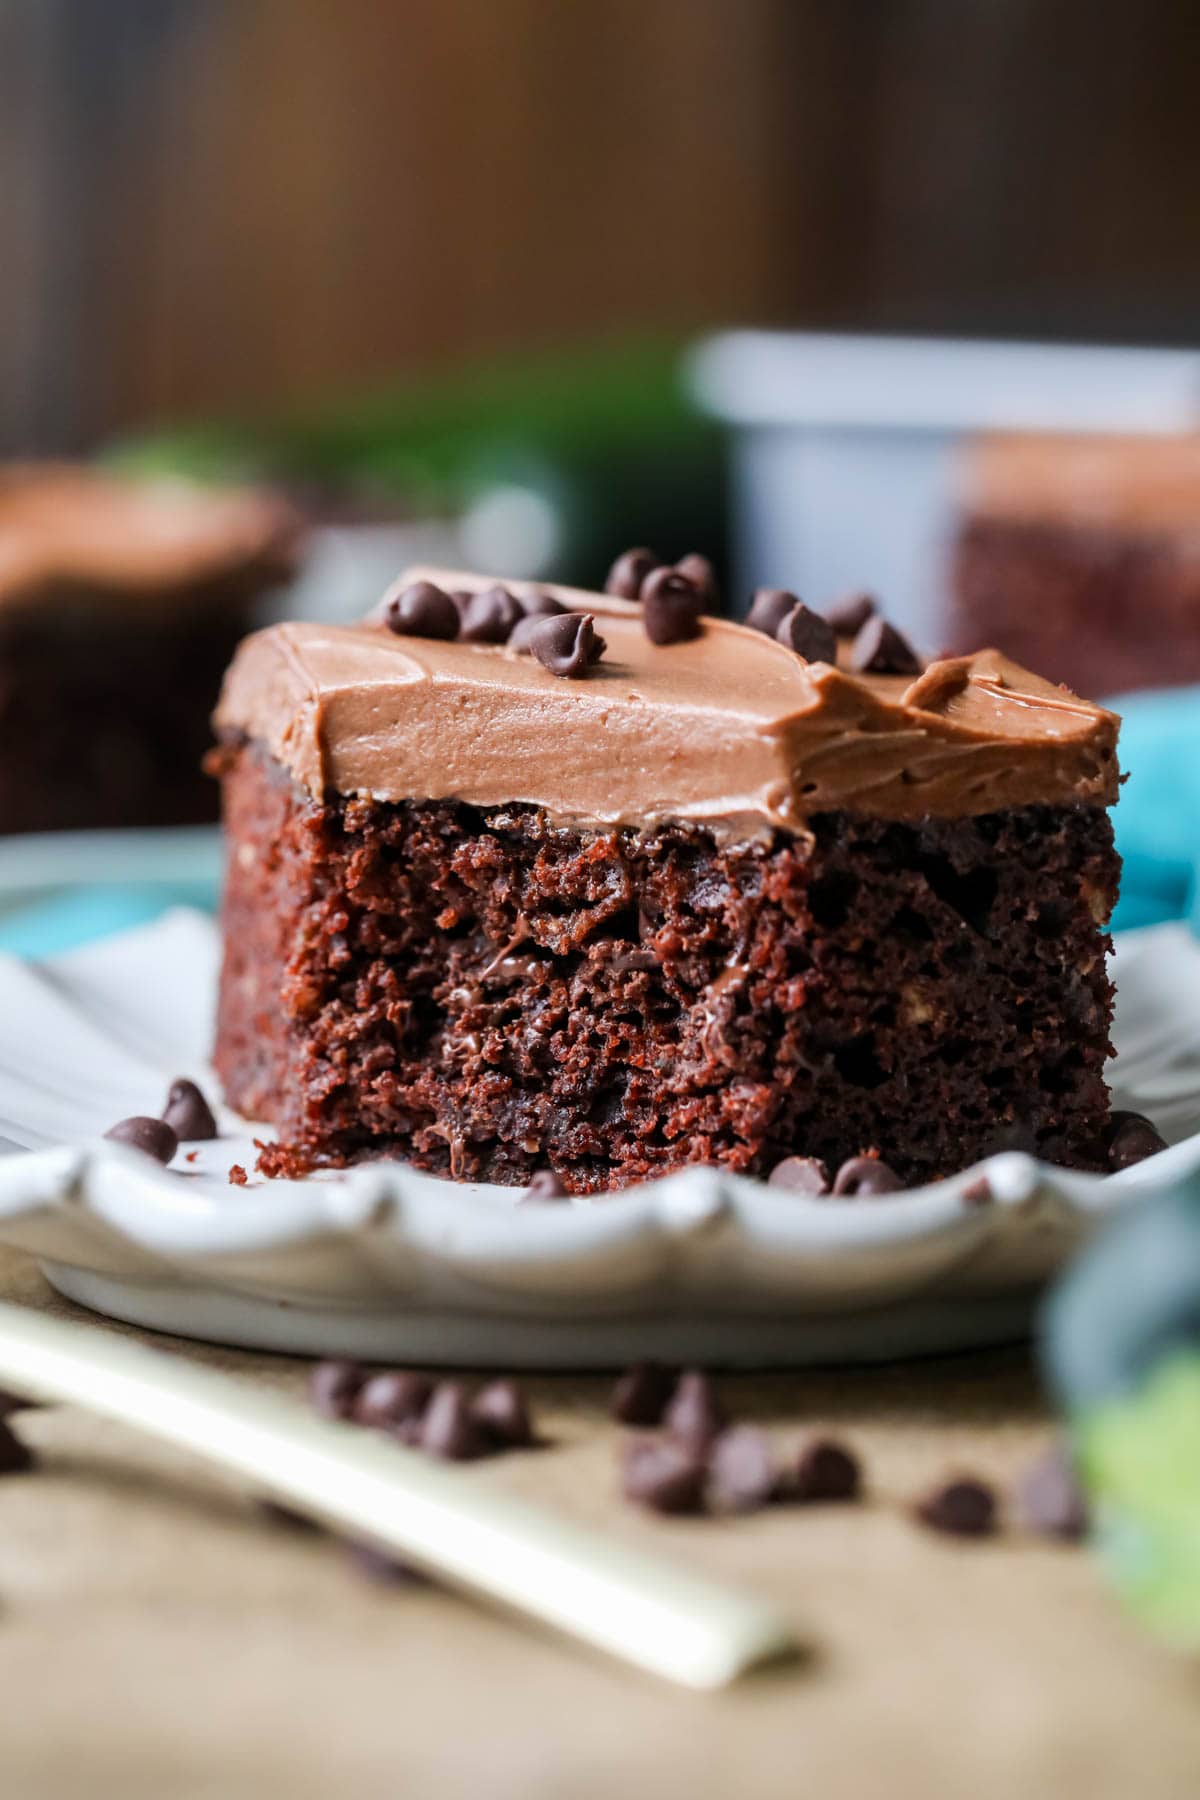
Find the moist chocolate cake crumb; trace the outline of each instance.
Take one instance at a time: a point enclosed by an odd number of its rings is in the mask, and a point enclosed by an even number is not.
[[[1064,1165],[1103,1172],[1111,999],[1102,922],[1114,897],[1118,867],[1107,816],[1091,805],[1030,806],[958,819],[872,820],[844,811],[814,814],[801,830],[728,845],[695,826],[581,830],[553,824],[535,807],[309,798],[263,750],[231,743],[222,754],[231,858],[216,1061],[228,1101],[246,1116],[270,1119],[282,1139],[258,1157],[267,1176],[392,1154],[438,1174],[524,1186],[548,1156],[575,1195],[622,1187],[694,1162],[763,1175],[788,1155],[814,1157],[835,1170],[870,1147],[907,1187],[952,1173],[985,1155],[1007,1131]],[[528,946],[517,970],[496,963],[517,937]]]

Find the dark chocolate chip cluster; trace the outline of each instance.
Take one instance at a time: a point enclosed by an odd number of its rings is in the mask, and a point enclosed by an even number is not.
[[[695,638],[700,632],[703,613],[717,603],[718,595],[714,571],[706,557],[691,552],[674,564],[664,563],[653,551],[639,546],[622,554],[613,565],[606,581],[606,593],[641,603],[644,630],[652,643],[665,646]]]
[[[853,1501],[859,1497],[861,1483],[858,1460],[849,1449],[829,1438],[813,1438],[791,1459],[779,1460],[767,1435],[753,1425],[728,1421],[707,1375],[697,1369],[675,1373],[656,1363],[639,1363],[623,1373],[613,1392],[610,1409],[619,1423],[658,1430],[661,1435],[627,1440],[622,1448],[622,1487],[626,1499],[659,1513],[746,1513],[779,1502]]]
[[[820,614],[810,610],[795,594],[783,589],[765,588],[755,591],[746,620],[747,625],[777,639],[809,661],[836,662],[838,639],[852,639],[848,665],[854,672],[881,674],[919,674],[924,665],[905,638],[883,618],[872,595],[861,593],[849,595]]]
[[[135,1115],[117,1122],[104,1134],[107,1139],[124,1144],[165,1165],[171,1162],[181,1142],[214,1140],[219,1134],[216,1119],[200,1088],[189,1079],[182,1078],[172,1083],[161,1116]]]
[[[905,638],[883,618],[873,597],[862,592],[848,595],[821,614],[807,606],[795,593],[777,587],[756,590],[745,621],[748,626],[776,639],[808,662],[836,663],[839,638],[853,639],[848,664],[856,673],[919,674],[924,665]],[[640,547],[625,551],[610,568],[605,592],[641,603],[645,633],[656,644],[678,643],[699,634],[703,612],[717,601],[717,589],[711,563],[693,552],[675,564],[664,564],[651,549]]]
[[[315,1370],[309,1387],[312,1404],[322,1416],[386,1432],[401,1442],[447,1460],[470,1461],[504,1450],[531,1446],[537,1441],[525,1395],[516,1382],[507,1379],[495,1380],[473,1394],[464,1383],[450,1380],[436,1382],[420,1371],[394,1370],[372,1373],[350,1360],[323,1361]]]
[[[745,1514],[773,1504],[855,1503],[863,1496],[863,1476],[858,1458],[848,1446],[831,1436],[815,1434],[788,1457],[778,1457],[767,1435],[755,1426],[728,1420],[707,1375],[696,1369],[679,1374],[652,1361],[627,1368],[611,1393],[610,1412],[619,1423],[658,1435],[627,1438],[620,1449],[622,1490],[627,1500],[662,1514]],[[1064,1542],[1079,1542],[1088,1532],[1088,1508],[1068,1450],[1061,1441],[1053,1443],[1018,1479],[1014,1493],[1016,1518],[1027,1531]],[[989,1537],[1000,1529],[1000,1507],[994,1486],[976,1476],[959,1472],[936,1483],[908,1509],[916,1521],[939,1534],[967,1538]]]
[[[448,592],[429,581],[417,581],[391,597],[384,606],[383,623],[394,634],[481,644],[503,645],[531,655],[554,675],[572,679],[584,677],[605,652],[605,641],[595,631],[594,614],[571,613],[549,594],[518,597],[500,584],[477,592]]]

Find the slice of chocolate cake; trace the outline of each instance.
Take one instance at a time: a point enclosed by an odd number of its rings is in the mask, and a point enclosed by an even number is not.
[[[805,1158],[806,1191],[817,1192],[849,1158],[838,1191],[866,1193],[909,1182],[945,1175],[995,1148],[1020,1145],[1077,1168],[1102,1168],[1111,995],[1104,954],[1119,870],[1106,809],[1116,795],[1116,718],[988,653],[922,666],[866,604],[842,622],[852,640],[783,593],[759,595],[749,627],[701,617],[697,582],[622,559],[614,582],[642,601],[420,570],[407,575],[375,620],[350,628],[284,624],[248,639],[233,662],[216,717],[229,849],[216,1062],[232,1105],[277,1127],[286,1150],[268,1152],[268,1170],[391,1154],[453,1177],[518,1184],[550,1165],[570,1192],[600,1192],[698,1162],[765,1176],[784,1158]]]
[[[69,465],[19,465],[0,471],[0,832],[190,822],[214,815],[212,787],[200,771],[221,676],[262,595],[286,579],[294,567],[298,522],[291,508],[272,496],[246,491],[217,491],[171,482],[136,482]]]
[[[1047,436],[1001,436],[982,440],[969,451],[962,475],[962,517],[954,548],[955,643],[995,642],[1012,655],[1088,692],[1107,693],[1200,680],[1200,436],[1159,437]]]

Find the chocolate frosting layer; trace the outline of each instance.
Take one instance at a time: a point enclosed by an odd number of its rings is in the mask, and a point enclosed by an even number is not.
[[[183,481],[131,479],[75,464],[14,464],[0,470],[0,608],[83,591],[130,604],[153,601],[199,586],[244,578],[249,592],[283,580],[294,570],[301,523],[293,508],[275,495],[251,489],[214,489]]]
[[[558,680],[531,657],[500,646],[397,637],[374,618],[354,627],[282,624],[245,639],[227,676],[215,721],[219,734],[259,740],[314,797],[362,795],[387,801],[454,798],[486,808],[527,801],[564,820],[605,825],[692,821],[738,837],[801,825],[807,815],[839,807],[880,818],[954,817],[1031,804],[1111,804],[1117,793],[1117,717],[1027,673],[994,651],[933,662],[918,677],[859,675],[825,662],[810,663],[767,636],[731,622],[706,618],[698,638],[660,648],[647,640],[636,603],[565,588],[507,582],[517,596],[548,592],[572,610],[592,612],[609,648],[585,681]],[[458,591],[486,589],[493,580],[422,568],[405,573],[398,588],[421,578]]]

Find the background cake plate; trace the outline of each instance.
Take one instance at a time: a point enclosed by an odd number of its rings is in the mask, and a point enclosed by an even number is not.
[[[745,1366],[867,1360],[1005,1341],[1025,1329],[1038,1287],[1100,1219],[1200,1163],[1200,946],[1181,925],[1158,926],[1118,940],[1117,1102],[1152,1114],[1173,1147],[1117,1177],[1082,1177],[1009,1153],[945,1182],[882,1200],[808,1200],[709,1169],[694,1169],[614,1196],[559,1205],[516,1205],[517,1190],[451,1184],[387,1162],[294,1182],[229,1183],[232,1164],[252,1172],[259,1129],[225,1113],[224,1136],[167,1169],[99,1137],[120,1116],[160,1110],[169,1080],[190,1073],[215,1094],[207,1064],[218,948],[211,919],[181,908],[154,922],[35,964],[0,956],[0,1243],[34,1253],[59,1291],[110,1316],[168,1332],[282,1351],[475,1366],[604,1368],[641,1356]]]

